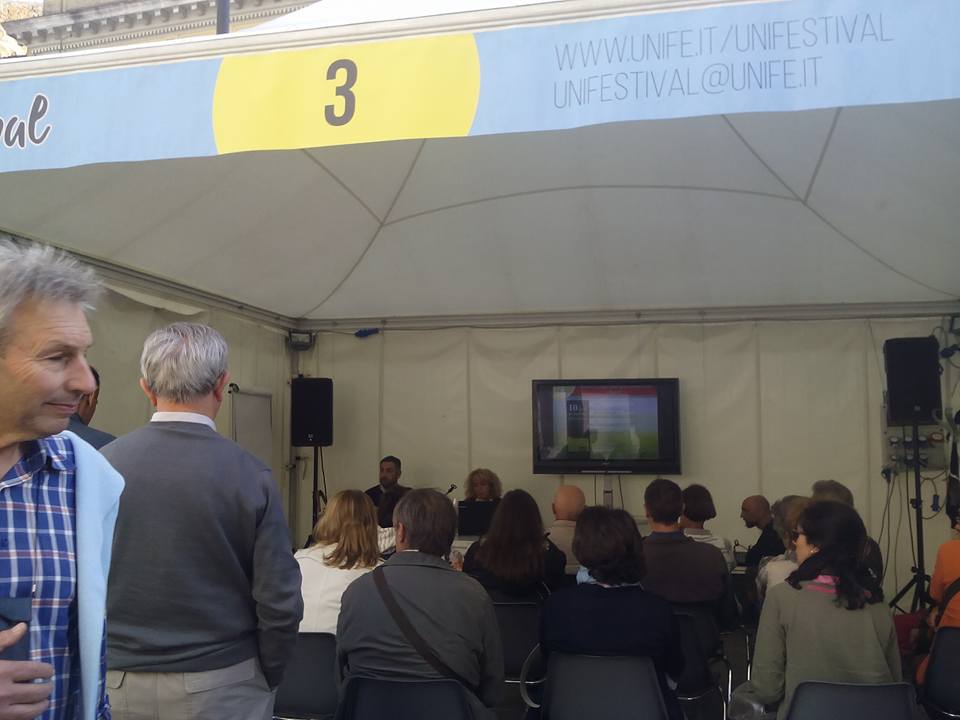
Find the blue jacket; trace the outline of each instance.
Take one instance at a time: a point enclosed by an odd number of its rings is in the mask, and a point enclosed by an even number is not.
[[[76,461],[76,540],[77,590],[82,713],[81,720],[96,720],[98,703],[105,624],[106,593],[114,528],[124,483],[123,479],[97,450],[73,433],[65,432],[73,447]]]

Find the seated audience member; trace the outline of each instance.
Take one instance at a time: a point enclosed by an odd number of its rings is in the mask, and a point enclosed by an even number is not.
[[[785,582],[770,589],[760,617],[751,679],[734,693],[768,705],[779,705],[777,716],[780,720],[786,717],[794,691],[799,683],[809,681],[871,684],[896,682],[901,680],[901,664],[891,611],[883,601],[882,589],[861,559],[866,533],[862,520],[853,508],[841,503],[828,501],[813,503],[802,512],[796,533],[796,551],[799,567]]]
[[[474,718],[496,720],[492,709],[502,697],[504,672],[500,634],[490,597],[474,579],[453,569],[446,560],[455,536],[457,521],[455,509],[447,497],[434,490],[416,489],[404,495],[394,511],[397,552],[372,573],[365,574],[350,585],[343,594],[337,632],[339,670],[344,679],[360,677],[406,680],[442,679],[449,674],[441,673],[422,657],[400,628],[388,609],[375,583],[375,574],[379,573],[403,614],[442,664],[468,683],[467,694]]]
[[[552,509],[555,519],[553,523],[547,529],[549,539],[566,557],[565,574],[570,575],[576,575],[579,568],[579,564],[572,550],[572,546],[576,522],[585,507],[585,497],[580,487],[569,485],[561,485],[557,490],[553,498]]]
[[[747,528],[761,528],[761,533],[756,543],[750,547],[747,553],[745,563],[748,568],[756,568],[763,557],[776,556],[785,552],[785,546],[774,530],[772,523],[772,515],[769,502],[763,495],[754,495],[743,500],[741,516]]]
[[[656,479],[649,484],[644,495],[646,514],[650,522],[651,533],[643,540],[643,551],[647,570],[643,581],[645,588],[672,603],[685,604],[718,604],[725,599],[729,588],[729,575],[726,562],[720,550],[709,544],[697,542],[684,534],[678,522],[682,511],[682,495],[680,487],[669,479]]]
[[[496,473],[486,468],[476,468],[467,475],[464,502],[499,502],[502,495],[502,484]]]
[[[525,596],[545,596],[550,588],[557,587],[563,580],[566,559],[564,554],[547,539],[539,509],[535,500],[524,490],[512,490],[504,495],[495,512],[487,534],[469,547],[463,561],[463,571],[477,579],[493,595]]]
[[[679,626],[668,603],[644,589],[640,583],[645,571],[640,534],[632,517],[624,511],[600,507],[591,507],[584,510],[577,521],[573,546],[575,556],[588,572],[592,581],[558,591],[547,599],[541,613],[540,646],[545,656],[552,652],[597,655],[651,657],[655,665],[670,720],[680,720],[683,716],[674,692],[668,685],[666,676],[679,677],[684,665]]]
[[[298,551],[295,556],[300,566],[302,579],[301,590],[304,602],[304,614],[298,631],[335,633],[343,591],[352,581],[373,569],[380,559],[375,508],[367,495],[359,490],[347,490],[336,494],[332,499],[314,528],[314,544],[308,549]]]
[[[410,488],[399,485],[399,479],[401,475],[401,463],[400,459],[391,455],[387,455],[381,460],[379,466],[379,484],[368,489],[366,493],[371,499],[376,507],[380,506],[383,495],[389,491],[393,491],[401,495],[407,492]]]
[[[404,496],[406,489],[400,489],[394,487],[382,494],[379,504],[376,508],[376,512],[378,525],[381,531],[381,540],[390,539],[389,548],[393,543],[393,514],[396,506],[400,499]],[[382,547],[381,550],[387,549]]]
[[[709,490],[702,485],[692,484],[682,491],[683,511],[679,521],[685,535],[698,542],[703,542],[718,548],[721,552],[730,570],[737,566],[731,542],[727,539],[715,535],[704,527],[705,522],[718,516]]]
[[[827,500],[843,503],[851,507],[855,507],[852,492],[843,484],[834,480],[820,480],[813,483],[811,500],[815,502]],[[867,566],[874,574],[877,579],[882,582],[883,574],[883,562],[882,553],[877,542],[868,536],[864,551],[864,560]]]
[[[800,515],[811,501],[804,496],[791,495],[774,502],[772,507],[773,527],[787,548],[783,554],[762,559],[756,581],[760,602],[762,603],[767,591],[772,587],[785,581],[790,574],[797,569],[796,552],[793,534],[796,530]]]
[[[948,588],[960,578],[960,515],[953,513],[948,518],[955,536],[941,545],[938,550],[929,591],[929,595],[936,605],[931,611],[929,621],[934,630],[943,627],[960,627],[960,593],[955,593],[943,607],[944,596]],[[917,681],[921,684],[924,680],[928,660],[925,658],[917,670]]]

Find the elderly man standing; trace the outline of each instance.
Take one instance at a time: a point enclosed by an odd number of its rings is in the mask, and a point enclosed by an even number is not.
[[[153,332],[145,342],[141,358],[141,387],[156,410],[149,424],[107,445],[103,454],[127,479],[127,488],[120,505],[109,584],[108,687],[115,719],[131,718],[265,720],[273,715],[273,688],[277,688],[294,645],[302,612],[299,567],[294,559],[278,490],[269,469],[252,455],[217,433],[214,423],[228,380],[226,343],[219,333],[205,325],[177,323]]]
[[[0,519],[0,616],[5,621],[0,630],[0,720],[41,717],[45,720],[93,720],[110,717],[104,689],[104,618],[106,585],[114,523],[123,480],[92,447],[65,430],[82,397],[96,389],[85,355],[93,339],[85,316],[100,291],[94,273],[63,253],[41,246],[20,247],[0,241]]]

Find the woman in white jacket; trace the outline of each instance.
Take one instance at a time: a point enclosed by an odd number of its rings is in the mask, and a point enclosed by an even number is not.
[[[352,581],[373,569],[380,561],[376,511],[370,498],[360,490],[346,490],[335,495],[314,528],[314,544],[310,548],[298,551],[295,556],[300,566],[302,577],[301,591],[304,603],[304,612],[299,632],[323,632],[335,634],[343,591]]]

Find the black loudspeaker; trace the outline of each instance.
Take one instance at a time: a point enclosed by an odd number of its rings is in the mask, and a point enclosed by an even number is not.
[[[291,445],[298,447],[331,446],[333,441],[333,395],[332,378],[308,378],[298,377],[291,380]]]
[[[888,425],[932,424],[938,422],[942,412],[939,355],[939,344],[934,336],[888,339],[883,346],[887,384],[887,409]]]

